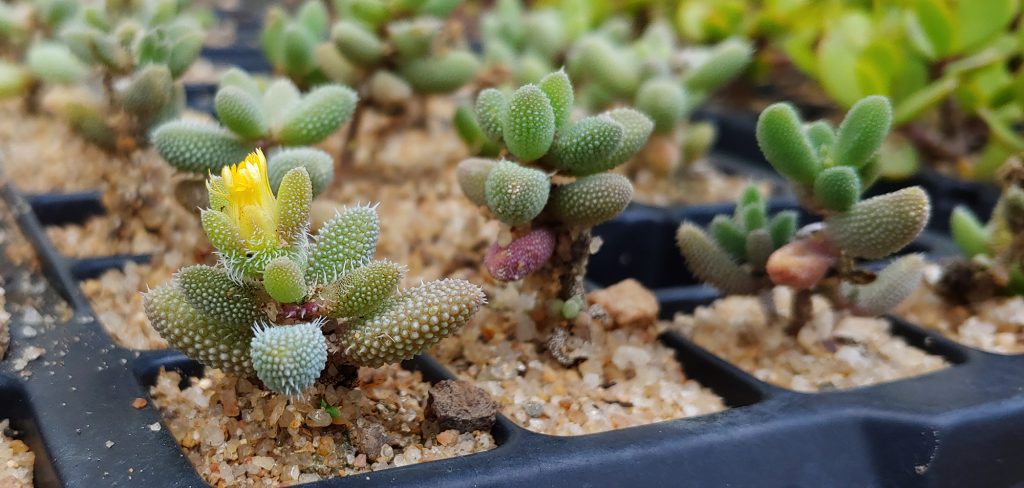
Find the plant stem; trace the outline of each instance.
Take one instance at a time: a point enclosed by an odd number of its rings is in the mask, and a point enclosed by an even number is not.
[[[24,101],[24,109],[29,114],[36,114],[39,110],[39,96],[42,88],[41,84],[38,80],[34,79],[29,82],[29,83],[26,89],[23,101]]]
[[[360,126],[366,109],[366,103],[357,103],[351,120],[346,131],[342,145],[341,151],[338,157],[339,170],[336,179],[340,178],[344,174],[346,169],[354,166],[353,155],[354,151],[354,147],[358,138]]]
[[[583,297],[584,293],[584,277],[589,260],[592,237],[591,228],[583,230],[564,229],[560,233],[553,258],[553,264],[559,280],[559,289],[558,298],[565,301],[577,296]],[[559,245],[564,241],[568,241],[568,246]]]
[[[812,303],[813,292],[808,289],[803,289],[796,292],[793,298],[790,321],[786,329],[786,333],[791,336],[795,337],[806,323],[810,321],[813,315],[813,301]]]

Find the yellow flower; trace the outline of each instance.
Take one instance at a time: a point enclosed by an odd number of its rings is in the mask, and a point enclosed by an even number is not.
[[[251,245],[257,246],[270,244],[277,245],[277,202],[269,184],[266,159],[259,148],[254,153],[250,153],[245,160],[229,167],[222,168],[221,177],[226,194],[227,204],[223,210],[235,224],[244,240]]]

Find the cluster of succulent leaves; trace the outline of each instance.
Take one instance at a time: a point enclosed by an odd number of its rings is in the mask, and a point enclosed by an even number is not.
[[[308,234],[312,184],[304,168],[293,168],[284,175],[275,197],[271,192],[261,152],[209,179],[210,208],[201,213],[202,226],[220,258],[217,266],[195,265],[180,269],[171,281],[145,294],[145,311],[156,329],[172,346],[208,366],[219,368],[233,374],[258,378],[270,390],[287,395],[299,395],[319,378],[330,356],[332,364],[376,366],[408,359],[460,328],[484,302],[482,290],[466,281],[450,279],[430,282],[398,292],[405,268],[390,261],[372,261],[380,231],[375,207],[358,206],[341,211],[310,238]]]
[[[261,41],[265,54],[277,71],[287,75],[300,85],[309,86],[329,81],[364,87],[361,91],[367,100],[379,105],[397,106],[410,100],[413,94],[450,93],[469,82],[476,73],[479,64],[475,56],[463,46],[463,41],[445,30],[445,19],[461,2],[457,0],[405,0],[390,2],[363,0],[335,0],[332,7],[337,19],[332,25],[328,9],[320,0],[307,0],[292,17],[277,6],[268,11]]]
[[[568,74],[580,83],[580,98],[592,110],[623,102],[630,103],[653,120],[656,132],[665,133],[673,131],[703,99],[742,72],[750,62],[752,49],[748,42],[738,39],[729,39],[712,46],[691,46],[684,49],[679,46],[671,26],[664,22],[653,21],[636,39],[632,38],[630,26],[617,18],[612,18],[595,31],[583,37],[571,47],[567,61]]]
[[[726,293],[753,293],[761,286],[784,285],[801,290],[816,290],[830,277],[839,277],[839,299],[856,312],[867,314],[883,313],[907,297],[919,284],[924,263],[919,255],[910,255],[897,259],[882,270],[872,282],[861,284],[852,279],[852,261],[856,259],[881,259],[896,253],[916,238],[926,225],[930,212],[928,196],[917,186],[866,199],[860,197],[877,175],[878,151],[891,126],[892,112],[889,100],[873,95],[855,103],[837,130],[823,120],[805,124],[791,105],[782,103],[770,106],[761,113],[757,126],[757,139],[766,158],[776,170],[789,181],[804,207],[824,218],[819,227],[802,232],[792,241],[780,247],[768,224],[768,234],[775,249],[765,260],[761,254],[769,245],[763,232],[751,244],[752,232],[741,241],[742,232],[762,228],[764,211],[750,210],[749,195],[742,200],[737,219],[743,219],[743,228],[734,220],[728,227],[721,218],[712,226],[713,242],[692,225],[684,224],[679,233],[679,244],[691,269],[701,278],[721,287]],[[749,279],[763,260],[769,280],[757,282]],[[737,260],[741,243],[744,261]]]
[[[727,294],[750,294],[770,286],[766,269],[768,258],[776,250],[792,240],[797,229],[797,213],[789,209],[769,216],[766,202],[754,185],[749,185],[740,197],[733,216],[719,215],[712,220],[706,231],[691,222],[684,222],[677,231],[677,243],[691,270],[700,279]]]
[[[67,46],[53,39],[54,34],[70,19],[74,17],[79,8],[78,2],[70,0],[35,1],[14,4],[0,3],[0,53],[6,59],[0,59],[0,97],[25,96],[31,87],[43,84],[58,85],[74,84],[83,80],[88,74],[88,67],[78,59]]]
[[[958,206],[952,213],[950,223],[951,235],[965,257],[989,276],[986,281],[995,284],[997,293],[1019,295],[1024,294],[1024,275],[1020,266],[1024,261],[1024,189],[1012,184],[1005,187],[988,223],[982,223],[978,217],[965,206]]]
[[[276,190],[285,174],[294,167],[304,167],[312,180],[315,195],[323,191],[333,178],[333,158],[323,151],[309,146],[317,144],[336,131],[350,118],[359,100],[355,92],[346,86],[335,84],[323,84],[304,94],[288,79],[283,78],[267,81],[254,78],[237,68],[224,73],[214,100],[215,111],[221,125],[185,119],[169,121],[156,129],[153,134],[154,147],[165,160],[177,169],[202,175],[219,172],[224,163],[243,159],[253,146],[275,147],[269,156],[271,186]]]
[[[106,2],[78,7],[58,2],[43,2],[41,7],[53,23],[48,28],[53,37],[48,41],[37,36],[27,48],[25,59],[29,80],[67,84],[81,83],[83,88],[91,86],[83,82],[92,75],[101,80],[94,84],[103,87],[104,91],[95,90],[87,96],[64,101],[55,110],[86,138],[100,146],[110,149],[129,149],[145,143],[150,128],[175,116],[184,105],[184,89],[177,80],[199,55],[204,36],[201,16],[187,9],[187,3],[169,0],[143,1]]]
[[[907,176],[916,170],[920,160],[940,160],[958,164],[963,176],[990,181],[1008,156],[1024,150],[1024,138],[1012,129],[1024,120],[1019,108],[1024,94],[1024,71],[1016,61],[1024,51],[1024,31],[1016,21],[1022,13],[1020,0],[918,0],[907,2],[852,2],[840,0],[778,2],[687,0],[679,4],[675,23],[682,35],[697,42],[707,42],[733,35],[745,36],[781,52],[795,67],[815,80],[830,98],[845,109],[867,95],[885,95],[893,101],[895,126],[922,126],[930,133],[927,141],[895,137],[883,151],[894,151],[882,167],[885,175],[893,177]],[[959,138],[979,123],[987,129],[986,137],[979,141]]]
[[[894,102],[894,122],[898,127],[914,122],[937,128],[948,123],[949,114],[939,115],[935,109],[942,104],[955,104],[960,112],[959,119],[981,119],[990,132],[982,148],[968,147],[968,155],[977,158],[972,177],[992,179],[996,170],[1010,154],[1024,150],[1024,139],[1011,128],[1024,121],[1019,105],[1021,81],[1024,73],[1014,62],[1024,51],[1024,38],[1007,30],[1021,13],[1019,0],[920,0],[901,4],[887,2],[859,5],[829,2],[822,15],[814,17],[826,21],[808,25],[802,30],[786,33],[781,43],[789,57],[800,69],[814,77],[834,100],[847,108],[867,94],[887,95]]]
[[[480,16],[481,39],[483,47],[483,60],[486,67],[507,71],[506,75],[516,84],[534,83],[547,74],[556,69],[560,60],[571,43],[577,36],[570,23],[571,18],[563,12],[551,7],[526,9],[520,0],[497,0],[493,8]]]
[[[646,142],[653,128],[652,122],[643,114],[630,108],[619,108],[577,120],[570,120],[574,98],[572,83],[564,71],[556,71],[545,76],[536,84],[526,84],[508,94],[492,87],[479,92],[475,107],[476,120],[490,140],[501,145],[509,158],[500,160],[473,158],[460,163],[457,174],[461,189],[471,201],[486,208],[500,221],[514,228],[556,226],[588,228],[610,219],[625,209],[632,197],[633,187],[626,177],[608,172],[632,157]],[[532,234],[546,252],[535,252],[524,263],[512,257],[494,265],[516,267],[517,272],[502,272],[489,265],[494,276],[514,276],[518,279],[540,268],[551,256],[553,240]],[[557,183],[553,179],[554,174],[561,178]]]

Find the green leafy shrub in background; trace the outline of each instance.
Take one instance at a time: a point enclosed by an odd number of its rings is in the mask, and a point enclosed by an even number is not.
[[[619,214],[631,200],[633,189],[628,179],[608,171],[624,163],[644,145],[653,128],[653,123],[644,114],[629,108],[620,108],[574,121],[569,116],[575,103],[572,82],[562,70],[545,75],[537,84],[523,85],[509,95],[492,88],[480,91],[475,107],[476,121],[492,142],[501,144],[510,158],[500,160],[473,158],[460,163],[457,173],[459,184],[467,197],[507,226],[511,235],[507,242],[497,242],[488,249],[484,261],[492,276],[502,281],[513,281],[535,276],[534,286],[540,291],[545,310],[559,310],[548,317],[555,324],[576,319],[584,302],[583,278],[591,248],[591,228]],[[575,361],[564,351],[566,328],[555,326],[548,349],[565,365]]]
[[[226,161],[241,160],[253,146],[274,148],[269,157],[271,185],[275,191],[286,172],[299,166],[304,167],[312,181],[314,194],[319,194],[329,185],[333,177],[333,158],[321,150],[309,147],[322,141],[341,127],[352,115],[358,102],[358,96],[346,86],[335,84],[323,84],[304,94],[287,78],[275,79],[266,84],[253,78],[241,70],[233,69],[224,74],[213,103],[221,125],[184,119],[169,121],[153,131],[154,146],[160,155],[170,164],[180,170],[201,175],[219,172]]]
[[[930,212],[929,197],[917,186],[863,200],[860,195],[875,181],[880,163],[878,151],[892,124],[892,111],[888,99],[872,95],[855,103],[837,130],[823,120],[805,124],[790,104],[775,104],[762,111],[757,124],[757,139],[766,158],[790,183],[806,209],[823,217],[823,222],[800,230],[792,241],[784,242],[791,233],[790,217],[767,218],[763,206],[748,192],[743,198],[734,219],[718,218],[711,224],[711,238],[694,225],[684,223],[676,237],[689,267],[700,277],[727,293],[755,293],[773,285],[787,286],[795,290],[790,332],[797,332],[811,316],[811,296],[818,292],[830,298],[836,306],[859,314],[876,315],[891,309],[912,293],[920,283],[925,260],[917,254],[896,259],[875,275],[854,268],[855,259],[878,260],[894,254],[914,240],[926,225]],[[763,271],[768,280],[758,279]]]
[[[179,269],[173,280],[145,294],[145,310],[155,329],[174,347],[202,363],[238,376],[258,378],[265,387],[279,394],[298,395],[313,385],[328,365],[377,366],[410,358],[462,327],[486,300],[480,288],[466,281],[451,279],[429,282],[408,290],[397,290],[406,269],[392,262],[372,260],[381,228],[374,207],[360,206],[341,211],[311,238],[308,234],[313,185],[304,167],[292,168],[283,175],[275,197],[270,187],[270,177],[264,155],[258,151],[236,165],[223,167],[220,176],[209,176],[209,206],[201,215],[203,227],[220,258],[216,266],[196,265]]]
[[[819,90],[844,110],[867,95],[883,95],[893,100],[895,133],[882,151],[887,154],[882,174],[895,178],[911,175],[922,162],[940,165],[964,178],[991,181],[1007,158],[1024,150],[1024,140],[1014,128],[1024,122],[1021,106],[1024,72],[1017,61],[1024,50],[1024,32],[1014,20],[1022,14],[1020,0],[915,0],[904,2],[852,2],[840,0],[801,0],[781,2],[686,0],[679,3],[674,23],[685,38],[699,42],[715,41],[732,35],[755,39],[765,54],[755,68],[774,89],[791,84],[785,95],[818,104]],[[818,84],[801,84],[785,67],[792,65]]]

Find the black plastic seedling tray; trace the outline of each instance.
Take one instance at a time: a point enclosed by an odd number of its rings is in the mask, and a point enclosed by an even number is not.
[[[307,486],[395,486],[440,487],[521,486],[544,487],[579,486],[899,486],[1007,486],[1024,481],[1024,464],[1018,461],[1024,445],[1024,357],[1002,356],[971,350],[912,325],[897,321],[893,331],[917,346],[946,358],[954,366],[922,377],[851,390],[811,394],[798,393],[767,385],[673,333],[662,335],[663,343],[674,350],[687,374],[724,397],[732,408],[715,414],[578,437],[557,437],[528,432],[500,415],[493,431],[498,447],[488,452],[314,483]],[[74,313],[69,321],[46,328],[33,337],[20,336],[17,316],[12,324],[13,342],[7,361],[0,363],[0,416],[9,417],[37,456],[37,487],[157,486],[186,487],[204,485],[164,425],[155,433],[148,427],[161,419],[152,406],[137,410],[130,406],[135,397],[146,398],[160,368],[176,369],[188,375],[200,375],[201,366],[173,351],[138,352],[116,347],[105,333],[78,286],[84,276],[74,270],[73,261],[58,255],[44,234],[44,226],[79,222],[103,209],[79,200],[59,206],[51,197],[24,198],[8,186],[2,194],[24,234],[35,246],[46,286],[40,293],[68,303]],[[452,377],[451,373],[427,356],[403,364],[421,371],[430,382]],[[659,297],[666,312],[711,302],[714,294]],[[11,359],[33,345],[47,351],[21,371],[13,371]],[[631,235],[634,243],[654,241],[653,233]],[[112,267],[125,263],[127,257],[96,260]]]

